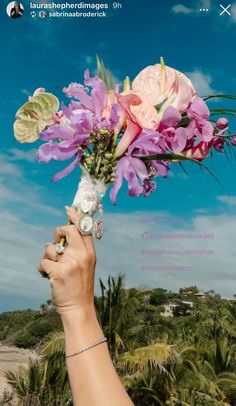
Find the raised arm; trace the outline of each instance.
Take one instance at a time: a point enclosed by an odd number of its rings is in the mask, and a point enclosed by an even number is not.
[[[67,359],[67,366],[74,406],[129,406],[133,405],[114,367],[106,342],[97,343],[105,337],[97,319],[94,304],[94,281],[96,257],[92,236],[82,236],[75,225],[68,225],[57,228],[54,242],[58,244],[62,237],[66,237],[68,245],[63,254],[58,254],[55,245],[51,244],[47,245],[44,258],[39,267],[39,271],[48,274],[52,291],[52,299],[61,318],[65,334],[65,348]],[[71,221],[76,224],[77,214],[74,209],[68,209],[68,214]],[[73,355],[81,350],[81,354]],[[91,348],[84,348],[91,345]]]

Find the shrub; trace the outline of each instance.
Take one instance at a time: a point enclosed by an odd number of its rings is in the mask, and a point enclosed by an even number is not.
[[[43,321],[43,322],[32,325],[32,326],[29,331],[31,335],[36,336],[34,337],[42,338],[50,332],[55,329],[55,323],[52,322],[48,320],[49,321]]]
[[[31,348],[37,344],[38,340],[38,338],[33,335],[32,334],[28,332],[28,333],[17,335],[19,336],[16,336],[14,343],[17,347],[26,348]]]

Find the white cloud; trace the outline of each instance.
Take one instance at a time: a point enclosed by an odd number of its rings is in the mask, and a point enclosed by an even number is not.
[[[40,194],[40,189],[37,184],[28,181],[24,178],[20,179],[14,179],[3,181],[0,176],[0,206],[5,207],[10,204],[17,204],[19,212],[23,212],[27,211],[31,214],[34,210],[34,216],[38,215],[37,211],[38,212],[58,217],[62,215],[61,211],[53,207],[43,203],[43,189]]]
[[[0,175],[0,179],[7,176],[8,177],[19,177],[22,175],[22,171],[20,167],[19,166],[14,164],[11,162],[10,161],[8,156],[2,153],[0,153],[0,162],[1,168]]]
[[[108,274],[126,273],[127,286],[141,286],[145,283],[146,287],[155,287],[159,286],[168,289],[177,290],[181,287],[195,284],[204,290],[213,289],[227,297],[231,297],[235,292],[235,267],[236,263],[235,238],[235,226],[236,216],[222,215],[197,215],[181,226],[175,222],[171,224],[155,221],[148,223],[144,223],[139,220],[148,214],[144,212],[131,215],[127,214],[105,214],[105,232],[104,239],[97,243],[98,260],[97,275],[106,281]],[[142,249],[156,250],[161,249],[204,249],[212,253],[208,255],[142,255]],[[186,232],[193,234],[195,238],[183,239],[166,237],[174,234]],[[163,234],[163,238],[142,238],[143,232],[149,232],[148,236],[159,233],[168,232],[168,234]],[[148,213],[149,218],[158,218],[158,213]],[[201,233],[205,238],[196,238]],[[173,267],[168,271],[165,267]],[[207,239],[206,235],[214,237]],[[171,214],[166,217],[173,218]],[[155,267],[151,270],[147,267]],[[180,268],[175,270],[176,265]]]
[[[172,11],[176,14],[183,14],[187,15],[193,13],[194,10],[191,8],[184,6],[186,5],[181,4],[177,4],[172,7]]]
[[[224,296],[231,297],[235,292],[235,274],[236,254],[234,241],[236,216],[221,215],[217,216],[196,215],[192,220],[181,224],[174,216],[167,212],[141,212],[131,213],[105,213],[105,223],[104,238],[96,243],[97,254],[98,258],[96,274],[96,293],[100,293],[98,282],[99,278],[106,282],[108,275],[126,274],[127,286],[163,287],[168,289],[177,290],[181,287],[195,284],[204,290],[213,289]],[[0,215],[0,225],[1,231],[0,240],[1,252],[5,252],[0,261],[0,294],[12,296],[16,295],[24,297],[26,302],[39,303],[50,296],[50,288],[48,283],[40,277],[37,271],[37,265],[42,258],[44,242],[51,240],[53,230],[45,224],[31,224],[20,219],[17,213],[13,213],[9,210],[1,210]],[[161,248],[168,249],[197,249],[214,250],[214,255],[187,255],[183,256],[143,255],[142,249],[156,250]],[[164,236],[186,232],[196,235],[213,235],[213,239],[201,239],[159,238],[141,238],[144,232],[157,236],[159,232]],[[147,266],[162,267],[158,269],[149,270],[142,268]],[[165,270],[166,266],[171,266],[173,270]],[[174,267],[179,267],[176,271]]]
[[[41,277],[37,271],[37,266],[42,256],[44,243],[51,240],[54,228],[57,224],[60,216],[63,223],[63,212],[49,205],[44,202],[45,194],[44,188],[29,180],[18,164],[12,162],[10,155],[1,153],[0,158],[1,165],[0,180],[0,250],[1,254],[0,263],[0,296],[7,297],[16,297],[19,302],[32,303],[33,308],[50,296],[50,287]],[[20,306],[16,303],[9,303],[9,308],[17,308]],[[49,222],[55,226],[49,226]],[[21,155],[18,158],[23,159]]]
[[[235,293],[235,268],[236,262],[235,239],[235,226],[236,216],[224,215],[208,215],[204,213],[195,213],[191,220],[177,219],[174,214],[163,211],[147,212],[141,211],[132,213],[104,213],[104,219],[105,225],[104,238],[96,243],[98,260],[96,275],[96,292],[100,293],[98,284],[99,276],[105,282],[110,274],[126,273],[127,286],[161,287],[177,291],[181,287],[195,284],[204,290],[213,289],[225,296],[230,297]],[[21,176],[12,177],[11,183],[7,174],[18,174],[20,169],[17,164],[10,163],[8,155],[1,154],[1,162],[5,161],[5,172],[0,174],[0,250],[2,254],[0,261],[0,296],[17,297],[16,303],[9,303],[9,307],[21,308],[23,303],[32,303],[33,307],[42,302],[50,296],[50,287],[48,281],[41,278],[37,271],[37,266],[43,254],[44,243],[52,239],[53,228],[58,224],[58,218],[54,215],[62,213],[45,204],[43,195],[44,189],[26,179],[21,171]],[[161,248],[168,249],[197,249],[214,250],[214,255],[143,255],[142,249],[156,250]],[[186,232],[196,235],[214,235],[212,239],[189,238],[185,239],[175,238],[152,238],[142,238],[144,231],[150,235],[167,232],[166,236]],[[49,214],[53,225],[49,225],[43,214]],[[218,200],[227,203],[225,197],[218,196]],[[158,269],[148,270],[147,266],[162,267]],[[165,266],[171,266],[173,270],[166,270]],[[231,196],[233,204],[235,204],[235,196]],[[23,204],[27,210],[22,213]],[[178,266],[178,271],[173,269]]]
[[[225,203],[230,206],[236,206],[236,196],[222,195],[218,196],[217,195],[217,199],[222,202]]]
[[[236,22],[236,3],[232,5],[230,9],[230,11],[232,18],[233,21]]]
[[[16,149],[10,149],[7,154],[0,153],[1,170],[0,175],[0,206],[5,207],[10,204],[18,204],[19,206],[18,211],[26,210],[35,212],[38,211],[45,214],[52,215],[58,217],[62,215],[61,211],[44,203],[43,196],[45,191],[43,187],[34,182],[29,180],[22,170],[20,166],[14,162],[15,160],[19,161],[25,159],[30,163],[32,160],[33,149],[27,152]],[[13,156],[9,155],[13,153]]]
[[[11,148],[9,151],[11,155],[10,157],[11,161],[21,161],[21,160],[33,163],[34,161],[35,163],[35,158],[37,149],[35,148],[33,148],[27,151],[21,149],[15,148]]]
[[[49,297],[50,292],[49,288],[42,279],[40,275],[37,271],[37,266],[42,257],[43,245],[46,241],[50,241],[52,237],[52,230],[48,227],[44,225],[33,225],[27,222],[22,221],[18,216],[9,210],[1,210],[0,215],[0,226],[1,230],[0,243],[1,250],[0,273],[0,295],[5,295],[23,297],[27,301],[31,297],[33,306],[37,303],[43,302],[46,297]],[[14,303],[9,303],[9,307],[14,308]],[[19,307],[16,302],[15,307]]]
[[[186,72],[186,74],[190,79],[195,87],[197,91],[197,92],[200,96],[204,96],[215,93],[215,91],[212,86],[212,83],[213,79],[211,75],[203,72],[203,71],[196,69],[194,71],[190,72]]]
[[[207,214],[208,211],[207,208],[197,208],[199,209],[194,209],[194,213],[201,214]]]
[[[188,15],[192,14],[193,15],[200,15],[200,9],[206,9],[210,10],[211,6],[211,0],[202,0],[199,2],[200,1],[193,3],[191,7],[188,6],[188,7],[183,4],[177,4],[172,7],[172,11],[176,14],[181,14]]]
[[[210,9],[211,5],[211,0],[201,0],[200,3],[200,7],[198,8],[201,8]],[[198,2],[197,4],[199,5]]]

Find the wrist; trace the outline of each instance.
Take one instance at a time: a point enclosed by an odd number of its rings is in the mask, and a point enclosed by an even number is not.
[[[64,328],[68,326],[69,327],[74,325],[78,325],[85,324],[97,321],[97,317],[95,308],[96,307],[92,306],[88,308],[76,308],[65,311],[61,313],[60,314],[61,320]]]
[[[76,352],[81,348],[90,344],[104,337],[104,334],[100,325],[98,321],[96,313],[95,308],[91,309],[75,309],[67,311],[61,314],[61,318],[63,326],[65,337],[65,351],[67,355],[72,354]]]

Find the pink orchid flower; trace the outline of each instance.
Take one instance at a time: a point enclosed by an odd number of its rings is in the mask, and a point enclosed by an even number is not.
[[[189,127],[190,127],[197,138],[202,141],[209,142],[210,142],[213,137],[213,126],[209,120],[210,112],[204,100],[199,97],[196,97],[192,103],[189,106],[187,110],[188,117],[190,118],[191,122]]]
[[[209,141],[211,142],[200,141],[198,144],[191,148],[179,154],[180,155],[184,156],[190,159],[201,161],[207,158],[211,149],[213,142],[213,140]]]

